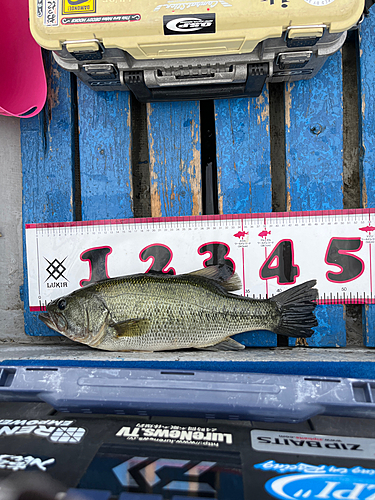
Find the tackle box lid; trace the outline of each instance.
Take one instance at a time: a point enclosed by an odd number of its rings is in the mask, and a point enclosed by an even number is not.
[[[2,500],[33,500],[37,493],[47,500],[178,500],[214,498],[224,500],[312,498],[369,500],[373,496],[375,468],[375,440],[373,436],[375,381],[367,379],[246,373],[92,367],[28,366],[2,365],[0,369],[0,436],[3,451],[0,457],[0,479]]]
[[[340,33],[354,26],[361,18],[365,5],[364,0],[263,0],[256,0],[250,4],[244,0],[184,0],[178,1],[152,0],[117,2],[101,0],[29,0],[31,32],[37,42],[46,49],[58,51],[65,48],[70,52],[90,52],[94,54],[110,48],[117,48],[125,50],[136,59],[157,59],[228,54],[251,53],[258,43],[265,39],[283,37],[295,46],[313,45],[325,32]]]
[[[196,418],[211,418],[295,423],[304,421],[316,415],[333,415],[351,417],[375,418],[375,380],[295,375],[283,375],[260,373],[215,372],[195,370],[173,370],[45,366],[5,366],[0,367],[0,402],[48,402],[56,411],[72,413],[106,413],[151,416],[182,416]]]

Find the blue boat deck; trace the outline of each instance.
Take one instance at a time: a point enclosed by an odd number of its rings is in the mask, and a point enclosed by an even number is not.
[[[375,11],[370,14],[358,31],[350,34],[343,49],[328,59],[319,75],[312,80],[267,86],[259,97],[202,102],[194,101],[140,105],[128,92],[94,92],[52,62],[51,54],[45,53],[48,87],[48,97],[44,111],[34,118],[21,120],[21,141],[23,184],[23,224],[65,221],[209,214],[366,208],[375,206],[375,178],[371,170],[375,160],[375,57],[373,49],[375,40]],[[336,360],[340,361],[340,348],[347,362],[345,346],[359,348],[359,352],[371,354],[370,348],[375,346],[374,306],[330,305],[317,307],[319,326],[316,333],[308,342],[310,348],[288,350],[291,364],[295,363],[299,352],[320,348],[337,348]],[[268,360],[289,345],[273,333],[244,333],[241,338],[247,346],[263,348],[264,353],[255,355]],[[30,336],[50,336],[51,332],[28,309],[27,272],[24,253],[25,283],[23,289],[26,334]],[[169,360],[174,363],[184,356],[184,369],[190,366],[209,367],[211,353],[175,354]],[[251,356],[237,361],[248,370],[254,371],[259,367]],[[102,364],[106,359],[101,352],[96,359]],[[288,363],[287,356],[281,357],[279,363]],[[152,362],[157,363],[157,352]]]

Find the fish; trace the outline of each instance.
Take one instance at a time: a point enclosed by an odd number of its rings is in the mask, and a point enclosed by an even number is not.
[[[244,349],[243,345],[230,337],[236,334],[254,330],[266,330],[292,337],[310,337],[314,332],[313,328],[318,325],[314,312],[318,292],[315,286],[317,280],[311,280],[291,288],[267,299],[255,299],[231,293],[241,288],[241,278],[226,264],[210,266],[187,274],[174,275],[151,272],[107,279],[91,284],[50,302],[39,317],[48,327],[73,340],[101,350],[114,351],[155,351],[191,348],[222,351]]]
[[[235,234],[234,233],[234,237],[236,237],[240,239],[243,239],[247,234],[248,236],[249,232],[241,231],[240,231]]]
[[[271,234],[271,231],[268,231],[265,230],[261,231],[258,235],[258,236],[266,238],[268,234]]]
[[[371,232],[375,230],[375,227],[374,227],[370,225],[367,226],[362,228],[359,228],[359,230],[369,232]]]

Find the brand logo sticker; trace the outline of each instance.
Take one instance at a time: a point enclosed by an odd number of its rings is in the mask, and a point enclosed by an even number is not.
[[[273,460],[254,465],[254,468],[266,471],[274,471],[278,473],[294,472],[294,474],[289,474],[270,479],[265,484],[266,491],[272,496],[282,500],[293,500],[297,498],[310,499],[341,500],[347,499],[354,500],[375,500],[375,470],[356,466],[351,468],[341,467],[337,467],[334,465],[314,465],[303,463],[292,464],[282,463],[278,463]]]
[[[186,426],[182,427],[177,425],[151,424],[138,423],[135,427],[123,426],[116,434],[117,437],[124,438],[129,441],[150,441],[162,443],[177,444],[200,445],[208,447],[218,447],[221,443],[229,445],[233,444],[233,437],[231,433],[227,433],[219,432],[217,427],[206,427]]]
[[[326,499],[327,500],[341,499],[362,500],[372,500],[375,498],[374,494],[375,484],[373,478],[355,478],[348,475],[344,476],[338,475],[303,475],[297,474],[271,479],[265,485],[266,491],[273,496],[282,500],[293,500],[296,498]]]
[[[96,0],[63,0],[63,14],[76,14],[91,13],[96,12]]]
[[[314,435],[298,433],[252,430],[251,433],[251,441],[253,449],[260,451],[306,455],[311,455],[358,458],[375,458],[375,439],[339,436],[325,435]]]
[[[30,435],[45,438],[54,443],[79,443],[86,433],[86,429],[78,427],[71,427],[74,421],[39,420],[16,420],[4,419],[0,421],[0,437]]]
[[[39,470],[45,472],[48,466],[54,465],[55,461],[55,458],[49,458],[44,460],[38,457],[34,457],[30,455],[25,456],[21,455],[2,454],[0,457],[0,469],[5,470],[11,470],[14,472],[27,469],[31,467],[35,467]]]
[[[53,27],[58,26],[58,0],[44,0],[44,25],[48,26],[49,27]],[[39,8],[38,11],[40,13],[43,11]]]
[[[164,24],[164,35],[179,35],[199,33],[216,33],[215,18],[215,14],[198,14],[200,15],[180,16],[164,16],[163,20]]]
[[[61,24],[64,25],[79,24],[100,23],[123,22],[132,22],[141,20],[141,14],[127,14],[125,15],[115,15],[97,16],[79,17],[61,18]]]

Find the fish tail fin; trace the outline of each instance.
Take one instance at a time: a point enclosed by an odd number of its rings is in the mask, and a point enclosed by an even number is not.
[[[317,280],[310,280],[283,292],[269,299],[271,302],[275,303],[281,315],[280,324],[274,329],[275,333],[291,337],[309,337],[315,332],[312,328],[318,325],[314,312],[316,305],[316,301],[318,298],[318,290],[314,288]]]

